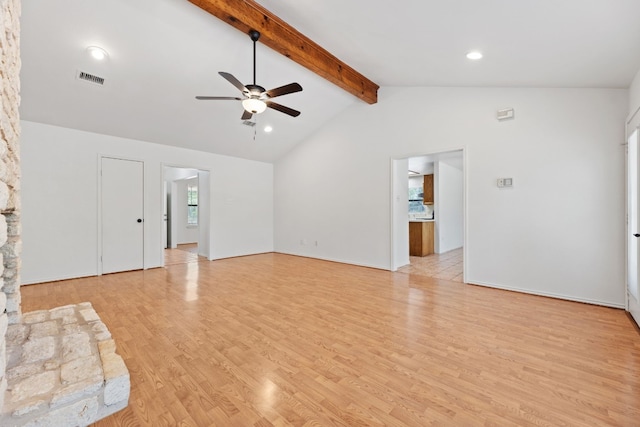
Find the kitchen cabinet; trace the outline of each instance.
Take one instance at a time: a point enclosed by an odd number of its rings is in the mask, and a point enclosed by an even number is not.
[[[434,174],[424,175],[423,188],[423,204],[428,205],[434,205]]]
[[[434,221],[411,221],[409,224],[409,242],[410,256],[425,256],[434,253]]]

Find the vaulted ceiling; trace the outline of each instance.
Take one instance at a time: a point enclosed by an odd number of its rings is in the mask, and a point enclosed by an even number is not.
[[[269,89],[297,80],[305,91],[280,98],[278,102],[303,112],[296,119],[272,110],[257,116],[257,127],[248,127],[241,123],[242,106],[236,101],[196,101],[195,95],[237,96],[237,90],[216,73],[229,71],[244,83],[252,83],[252,48],[250,38],[185,0],[30,0],[22,2],[22,119],[268,162],[274,161],[349,106],[363,102],[292,61],[259,44],[257,55],[257,83]],[[502,0],[409,0],[401,2],[280,0],[263,0],[259,3],[380,86],[494,86],[627,88],[640,66],[640,2],[636,0],[534,0],[524,1]],[[109,52],[109,59],[99,63],[91,60],[85,49],[96,44]],[[102,87],[76,79],[79,70],[106,78]],[[472,62],[465,58],[466,52],[476,49],[484,52],[483,60]],[[274,127],[271,133],[263,132],[266,125]]]

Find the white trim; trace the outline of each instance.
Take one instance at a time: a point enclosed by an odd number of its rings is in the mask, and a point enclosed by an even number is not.
[[[369,268],[386,271],[391,271],[389,266],[384,266],[362,263],[354,261],[342,259],[337,259],[325,257],[320,257],[315,255],[307,255],[299,253],[288,252],[280,251],[274,251],[272,252],[263,252],[266,253],[274,253],[298,257],[307,258],[336,263],[354,266],[359,267]],[[235,257],[257,255],[264,254],[262,253],[258,253],[256,254],[252,254],[236,255],[219,259],[231,258]],[[402,272],[397,274],[403,274]]]
[[[602,306],[615,308],[624,309],[624,304],[610,302],[597,300],[586,299],[562,294],[533,291],[526,289],[483,282],[477,281],[473,281],[468,284],[498,289],[522,293],[544,297],[547,297],[576,302]]]
[[[625,124],[625,139],[624,143],[627,144],[629,138],[630,138],[634,131],[640,130],[640,106],[631,114],[630,114]]]
[[[627,310],[631,315],[639,327],[640,325],[640,301],[637,301],[627,290],[626,295],[627,293],[628,303],[628,308]]]
[[[102,158],[106,157],[98,153],[97,160],[97,225],[96,230],[97,236],[97,249],[96,253],[97,257],[96,262],[96,275],[101,277],[102,273]]]
[[[468,208],[469,205],[468,200],[469,194],[468,190],[469,186],[468,179],[469,174],[467,173],[468,167],[468,163],[467,159],[468,155],[468,150],[462,148],[463,156],[463,210],[464,214],[463,227],[463,283],[467,283],[468,271],[469,260],[468,241],[468,217],[469,219]]]
[[[627,125],[629,125],[635,117],[640,111],[640,106],[638,106],[634,112],[630,114],[627,120]]]

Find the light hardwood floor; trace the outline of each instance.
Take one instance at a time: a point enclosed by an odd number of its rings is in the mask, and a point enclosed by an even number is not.
[[[191,244],[183,244],[177,245],[177,248],[173,249],[164,249],[164,265],[166,266],[191,262],[206,261],[206,257],[200,257],[198,254],[198,247],[196,243]]]
[[[110,329],[131,373],[132,387],[129,407],[95,426],[422,426],[433,425],[456,426],[638,426],[640,422],[640,335],[623,311],[434,279],[277,254],[267,254],[209,262],[193,262],[156,269],[22,287],[24,312],[89,300]]]

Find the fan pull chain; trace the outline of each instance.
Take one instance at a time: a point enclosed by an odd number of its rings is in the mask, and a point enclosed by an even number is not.
[[[254,132],[253,139],[254,143],[256,141],[258,122],[257,116],[253,116],[255,117],[255,125],[253,126]]]

